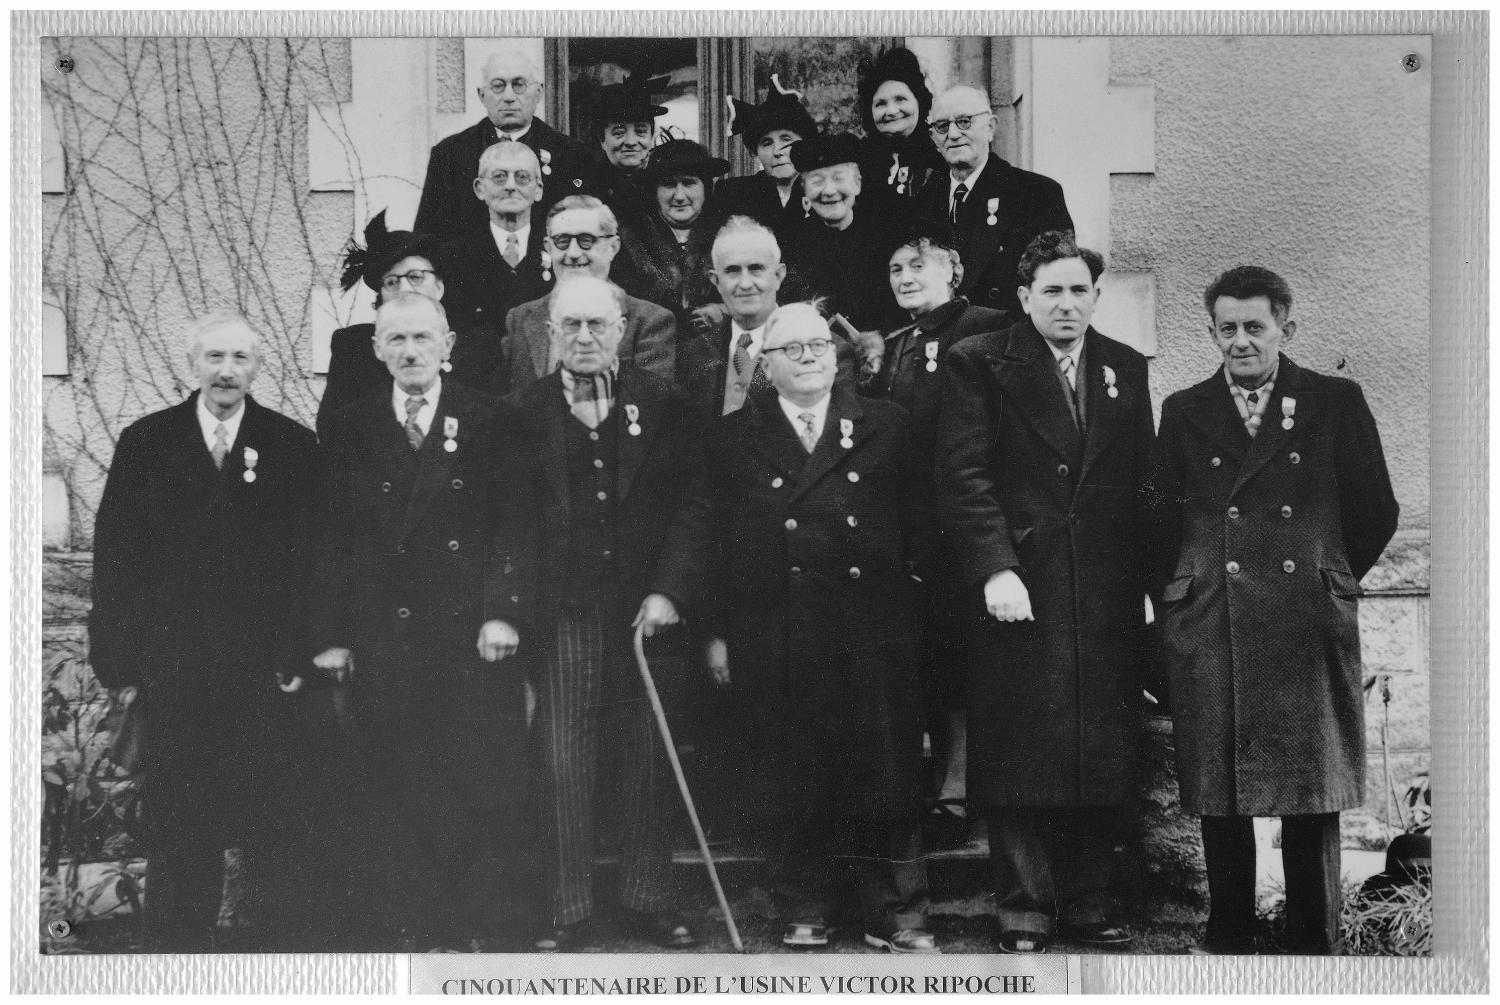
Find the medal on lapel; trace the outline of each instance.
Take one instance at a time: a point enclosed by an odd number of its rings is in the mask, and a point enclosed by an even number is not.
[[[1116,385],[1116,376],[1112,368],[1106,365],[1102,367],[1103,376],[1107,395],[1112,398],[1117,398],[1119,393]]]
[[[852,438],[852,434],[854,430],[854,425],[853,421],[847,418],[842,418],[840,422],[841,439],[839,444],[845,449],[852,449],[853,443]]]
[[[252,483],[258,478],[255,468],[258,461],[258,453],[253,447],[245,446],[243,453],[243,457],[245,466],[245,470],[243,474],[243,480],[247,483]]]
[[[542,250],[540,254],[541,276],[544,281],[551,281],[552,277],[552,260],[550,255],[546,250]]]
[[[457,450],[456,438],[459,427],[458,418],[451,416],[445,416],[444,423],[444,435],[445,439],[443,447],[445,451],[451,453]]]
[[[541,169],[541,173],[545,176],[552,174],[550,165],[552,158],[551,152],[544,148],[539,151],[539,158]]]
[[[1296,403],[1294,398],[1285,395],[1282,400],[1282,407],[1283,419],[1281,425],[1284,430],[1291,430],[1294,426],[1294,418]]]
[[[897,179],[896,190],[898,194],[905,194],[910,170],[908,166],[901,166],[897,172]]]
[[[987,202],[987,217],[986,221],[987,225],[993,227],[997,225],[998,221],[997,215],[1000,201],[999,198],[990,198]]]
[[[938,340],[930,340],[925,345],[925,351],[926,361],[925,368],[927,372],[932,373],[936,372],[937,368],[937,359],[939,348],[939,344]]]
[[[629,424],[626,431],[632,436],[637,436],[641,435],[641,427],[639,424],[640,411],[637,405],[633,403],[626,403],[625,408],[626,416]]]

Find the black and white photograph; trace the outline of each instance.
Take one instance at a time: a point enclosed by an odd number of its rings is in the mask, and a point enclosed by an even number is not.
[[[15,478],[31,515],[12,524],[20,630],[12,645],[17,990],[178,990],[389,990],[443,993],[895,993],[1204,989],[1242,972],[1242,990],[1481,990],[1487,907],[1459,870],[1485,875],[1485,237],[1486,204],[1453,191],[1484,177],[1486,15],[1314,20],[1067,16],[697,13],[359,18],[330,14],[194,19],[34,14],[12,20],[14,151]],[[593,975],[598,985],[528,987],[527,975]]]

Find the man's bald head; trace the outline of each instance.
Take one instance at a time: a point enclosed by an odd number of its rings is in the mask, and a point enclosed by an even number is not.
[[[524,50],[517,48],[508,48],[491,52],[483,62],[477,90],[491,123],[501,130],[516,132],[529,128],[542,94],[542,81],[534,58]]]

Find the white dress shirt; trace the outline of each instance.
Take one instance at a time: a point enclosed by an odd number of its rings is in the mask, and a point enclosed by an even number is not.
[[[529,238],[531,227],[529,223],[514,232],[502,229],[492,219],[489,224],[490,231],[503,260],[504,251],[508,242],[509,237],[513,232],[516,237],[519,256],[518,263],[526,258],[529,242]]]
[[[818,402],[810,406],[799,405],[778,394],[778,401],[782,410],[792,425],[794,430],[800,438],[805,428],[805,422],[799,417],[804,413],[811,412],[814,416],[813,421],[814,443],[818,442],[822,436],[831,402],[831,391]]]
[[[407,421],[406,401],[410,397],[419,397],[425,399],[427,403],[416,413],[416,421],[424,437],[428,435],[434,418],[441,391],[441,377],[438,377],[430,389],[418,395],[409,395],[397,384],[393,383],[392,398],[393,410],[398,423],[404,428]]]
[[[226,450],[231,452],[237,437],[237,433],[245,413],[245,406],[242,400],[234,414],[225,419],[220,419],[208,410],[203,394],[200,390],[197,405],[197,416],[203,438],[208,449],[212,454],[216,441],[216,429],[221,422],[226,430]]]
[[[508,132],[497,127],[495,129],[496,137],[503,140],[521,141],[529,132],[531,127],[529,122],[524,129],[516,132]]]
[[[959,184],[965,185],[967,194],[965,200],[972,196],[975,182],[987,164],[990,154],[986,152],[985,157],[975,169],[967,175],[961,178],[956,178],[949,174],[949,191],[948,206],[952,211],[954,195]]]
[[[1084,345],[1084,338],[1079,338],[1070,350],[1066,351],[1059,350],[1054,343],[1048,340],[1047,344],[1061,370],[1063,357],[1071,357],[1073,366],[1069,380],[1070,385],[1076,389],[1082,350]]]

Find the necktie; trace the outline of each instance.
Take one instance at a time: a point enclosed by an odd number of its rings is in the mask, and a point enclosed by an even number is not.
[[[803,424],[803,428],[799,433],[799,438],[806,451],[811,454],[814,450],[817,440],[815,426],[816,415],[811,412],[801,412],[798,417]]]
[[[408,397],[405,403],[407,419],[404,425],[408,440],[413,450],[419,449],[423,443],[424,435],[417,421],[418,412],[427,404],[425,398],[419,397]]]
[[[965,184],[960,183],[956,188],[953,194],[953,201],[950,216],[950,222],[956,224],[958,220],[959,209],[965,200],[968,193],[968,190]]]
[[[505,248],[503,252],[503,258],[510,267],[515,268],[520,260],[521,256],[516,233],[508,234]]]
[[[228,452],[227,433],[227,427],[221,422],[215,427],[215,442],[211,452],[216,468],[221,469],[225,458]]]
[[[748,350],[753,338],[749,332],[742,332],[737,342],[735,350],[732,356],[732,364],[736,375],[742,375],[750,364],[750,356]]]
[[[1261,417],[1256,410],[1260,399],[1258,391],[1251,391],[1246,395],[1247,411],[1245,422],[1246,429],[1250,436],[1254,438],[1261,423]]]
[[[1070,388],[1076,391],[1076,376],[1075,361],[1071,355],[1065,355],[1058,361],[1063,375],[1067,380]]]

